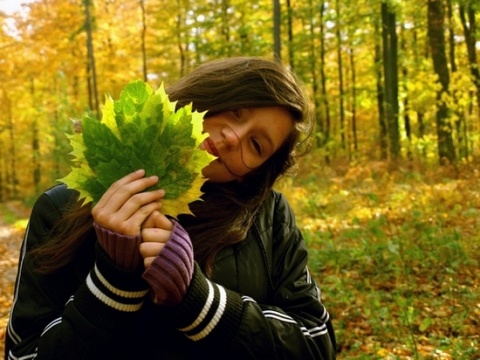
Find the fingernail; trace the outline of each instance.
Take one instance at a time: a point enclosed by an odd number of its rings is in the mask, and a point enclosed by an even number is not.
[[[140,169],[134,172],[139,174],[141,173],[144,173],[146,171],[144,169]]]

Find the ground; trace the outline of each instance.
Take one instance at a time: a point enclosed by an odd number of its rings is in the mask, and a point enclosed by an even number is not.
[[[14,285],[17,269],[21,243],[25,230],[25,220],[28,216],[30,210],[19,202],[0,203],[0,267],[2,275],[0,278],[0,354],[4,353],[4,341],[7,322],[13,298]],[[13,221],[18,218],[21,221]]]

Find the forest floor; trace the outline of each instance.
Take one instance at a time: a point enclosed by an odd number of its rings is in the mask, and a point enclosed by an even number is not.
[[[4,343],[6,327],[13,298],[12,298],[19,257],[19,253],[22,239],[24,234],[28,217],[31,209],[19,201],[8,202],[0,203],[0,273],[2,274],[0,277],[0,356],[3,356],[4,350]]]
[[[322,297],[332,317],[336,331],[340,359],[409,359],[480,360],[480,166],[479,162],[453,167],[422,169],[412,164],[389,164],[378,162],[359,165],[339,166],[329,169],[310,159],[300,164],[299,175],[294,181],[287,181],[281,186],[296,212],[297,218],[310,250],[310,268],[322,290]]]
[[[288,179],[279,185],[291,203],[310,250],[310,269],[322,290],[322,298],[332,316],[336,330],[340,359],[414,359],[465,360],[480,359],[480,231],[480,166],[474,165],[430,170],[417,170],[410,165],[393,167],[384,163],[373,163],[325,168],[310,158],[300,164],[299,175],[295,180]],[[0,203],[0,272],[5,275],[0,276],[0,355],[4,350],[5,328],[10,310],[20,247],[30,209],[19,201]]]

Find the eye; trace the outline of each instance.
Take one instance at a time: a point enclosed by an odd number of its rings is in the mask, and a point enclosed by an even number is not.
[[[235,109],[231,110],[231,111],[233,115],[236,120],[239,120],[241,116],[241,112],[240,109]]]
[[[258,154],[258,155],[262,155],[262,148],[260,142],[254,138],[253,139],[252,137],[251,142],[255,150]]]

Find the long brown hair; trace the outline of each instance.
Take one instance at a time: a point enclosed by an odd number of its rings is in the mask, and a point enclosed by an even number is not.
[[[278,62],[256,57],[236,57],[212,61],[200,66],[166,89],[171,101],[177,101],[177,108],[192,103],[194,109],[207,112],[205,116],[232,109],[274,106],[280,106],[289,111],[295,124],[291,133],[278,150],[261,166],[247,175],[241,183],[235,182],[220,184],[206,183],[203,188],[203,201],[197,201],[190,204],[191,210],[195,216],[181,214],[178,219],[190,234],[194,248],[195,258],[205,270],[207,274],[211,272],[215,257],[221,249],[244,239],[253,222],[255,214],[261,204],[269,194],[276,180],[294,166],[296,158],[311,133],[313,124],[311,104],[301,84],[294,74],[284,65]],[[79,243],[85,242],[85,235],[92,223],[90,206],[76,206],[54,226],[55,238],[45,247],[35,250],[42,260],[40,271],[51,272],[66,265],[74,256]]]

